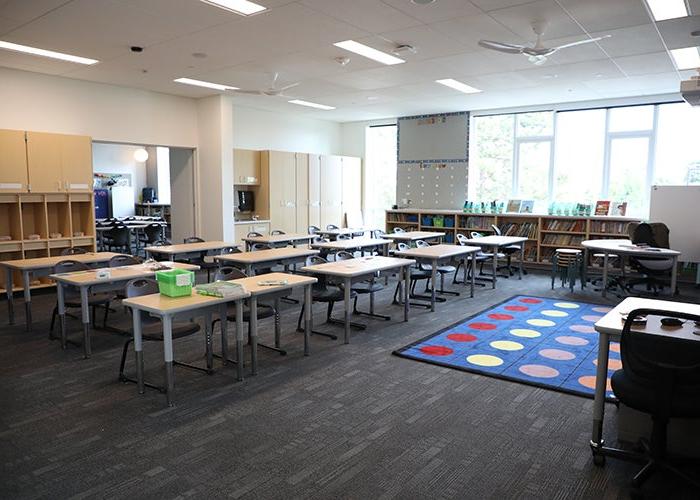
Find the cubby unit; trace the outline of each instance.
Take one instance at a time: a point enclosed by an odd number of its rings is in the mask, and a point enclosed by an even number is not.
[[[7,272],[12,272],[13,276],[13,289],[17,289],[21,288],[22,281],[22,277],[20,273],[16,271],[10,271],[0,265],[0,293],[6,293]],[[15,260],[23,258],[23,253],[20,246],[19,250],[11,251],[6,248],[0,251],[0,260]]]
[[[0,195],[0,245],[11,242],[21,241],[22,237],[22,231],[20,211],[20,207],[17,196],[13,195]]]
[[[81,195],[75,194],[70,196],[71,222],[71,230],[70,235],[74,238],[78,238],[88,236],[94,236],[94,215],[92,203],[89,195]]]
[[[47,242],[41,242],[45,246],[41,249],[37,244],[34,248],[28,249],[25,243],[24,259],[44,258],[49,256],[49,252]],[[30,283],[31,288],[50,286],[54,283],[47,277],[34,277]]]
[[[21,197],[20,209],[22,224],[23,240],[27,241],[44,240],[48,239],[47,221],[44,198],[43,195],[26,195]]]
[[[46,205],[48,224],[48,235],[49,239],[53,239],[70,238],[71,234],[69,213],[70,213],[68,195],[54,194],[56,195],[46,195]]]

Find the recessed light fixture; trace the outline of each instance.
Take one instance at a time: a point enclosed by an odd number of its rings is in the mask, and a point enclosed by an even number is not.
[[[392,65],[404,63],[404,60],[389,54],[352,40],[347,40],[340,42],[334,43],[335,46],[387,65]]]
[[[148,151],[144,148],[139,148],[134,151],[133,156],[135,161],[138,162],[142,163],[147,161],[149,157]]]
[[[331,110],[336,109],[335,107],[306,101],[297,99],[294,99],[287,102],[294,104],[314,108],[324,110]]]
[[[239,89],[236,87],[220,84],[193,79],[187,78],[179,78],[174,80],[174,82],[186,84],[196,86],[214,89],[223,91],[230,90],[235,90]]]
[[[673,49],[669,51],[674,60],[678,70],[683,70],[700,68],[700,52],[698,51],[698,47],[686,47],[688,48]]]
[[[435,82],[465,93],[469,94],[481,92],[481,90],[475,88],[463,83],[453,79],[440,79]]]
[[[646,0],[648,6],[655,21],[659,21],[676,18],[685,17],[689,16],[685,0]]]
[[[12,51],[25,53],[33,55],[45,57],[76,63],[87,65],[92,65],[98,63],[98,60],[82,57],[72,55],[28,46],[13,43],[5,41],[0,41],[0,49],[4,49]]]
[[[250,16],[261,12],[267,10],[267,8],[263,6],[247,0],[199,0],[205,3],[244,16]]]

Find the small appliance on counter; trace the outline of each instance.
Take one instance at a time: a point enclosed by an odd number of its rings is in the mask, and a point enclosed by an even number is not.
[[[252,217],[255,209],[253,192],[248,190],[236,190],[236,193],[234,209],[234,216],[235,220],[250,220]]]

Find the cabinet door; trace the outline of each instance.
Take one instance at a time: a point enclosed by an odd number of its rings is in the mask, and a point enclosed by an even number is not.
[[[295,153],[270,151],[269,156],[270,213],[271,226],[272,230],[280,230],[291,233],[296,231],[296,162]]]
[[[308,154],[308,198],[309,202],[308,219],[308,225],[313,225],[320,228],[321,222],[321,190],[320,167],[320,155],[314,154]],[[307,228],[299,228],[301,232],[306,232]]]
[[[234,184],[259,184],[260,180],[260,152],[258,151],[241,149],[234,149]]]
[[[362,182],[361,159],[354,157],[342,157],[342,209],[344,222],[350,226],[356,227],[356,222],[362,220]]]
[[[342,160],[341,156],[321,155],[321,162],[321,223],[322,229],[331,224],[338,226],[342,226]]]
[[[309,154],[297,153],[296,156],[296,232],[301,233],[306,233],[309,223]]]
[[[61,135],[38,132],[27,132],[27,153],[28,175],[29,184],[31,192],[51,192],[64,191],[61,161]]]
[[[92,164],[92,142],[90,137],[73,135],[60,135],[61,153],[61,168],[65,189],[72,192],[84,192],[92,190],[93,169]]]
[[[28,180],[25,135],[25,131],[7,130],[0,130],[0,192],[4,193],[21,192],[26,192]]]

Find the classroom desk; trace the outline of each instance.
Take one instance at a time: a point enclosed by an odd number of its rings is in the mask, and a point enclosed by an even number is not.
[[[222,298],[200,295],[195,292],[189,296],[171,298],[159,293],[124,299],[121,304],[132,308],[133,315],[133,326],[134,348],[136,354],[137,376],[137,384],[139,393],[144,394],[143,361],[143,347],[141,327],[141,312],[161,317],[163,327],[163,353],[164,359],[166,400],[168,406],[172,406],[172,402],[174,386],[172,327],[173,320],[183,316],[189,319],[197,315],[204,316],[207,353],[207,368],[211,369],[213,365],[213,355],[211,339],[212,333],[212,313],[218,313],[221,321],[221,330],[222,346],[228,346],[227,333],[227,304],[234,301],[236,305],[236,323],[237,337],[241,337],[243,330],[243,301],[251,295],[246,291],[240,295],[233,297]]]
[[[437,269],[441,261],[458,259],[463,260],[464,274],[464,283],[467,284],[467,268],[466,257],[471,255],[472,266],[471,285],[470,297],[474,297],[475,277],[475,255],[481,250],[480,247],[464,246],[456,245],[440,244],[427,247],[412,248],[404,251],[396,251],[394,255],[414,259],[418,261],[429,261],[431,264],[431,281],[432,285],[431,296],[431,311],[435,311],[436,293],[437,286],[436,281]]]
[[[73,260],[84,263],[88,265],[101,264],[107,262],[113,257],[121,254],[110,252],[89,252],[84,254],[78,254],[66,256],[57,256],[5,261],[0,261],[0,265],[5,267],[6,273],[6,290],[8,305],[9,324],[14,324],[14,313],[13,292],[12,271],[18,271],[22,273],[23,279],[23,288],[26,316],[26,327],[27,331],[32,331],[31,296],[30,285],[32,276],[38,277],[47,276],[52,273],[54,266],[59,262],[66,260]]]
[[[607,372],[610,341],[619,341],[624,325],[621,313],[627,313],[641,308],[662,310],[700,315],[700,304],[693,304],[644,298],[628,297],[595,323],[594,327],[599,334],[599,341],[597,361],[592,434],[590,444],[594,457],[606,454],[602,435],[603,429],[604,409],[607,380]],[[683,339],[690,341],[700,341],[700,337],[692,332],[697,329],[692,322],[686,322],[680,329],[665,329],[660,323],[660,317],[649,317],[646,325],[634,326],[635,331],[647,332],[651,335],[657,335]]]
[[[311,244],[311,248],[322,250],[326,253],[336,251],[346,251],[350,252],[357,251],[361,251],[363,256],[366,248],[382,247],[382,255],[388,256],[388,247],[392,240],[385,239],[369,238],[363,237],[361,238],[355,238],[347,240],[337,240],[329,242]]]
[[[444,232],[415,231],[404,231],[406,232],[390,233],[383,235],[383,238],[389,239],[398,242],[411,243],[420,240],[428,241],[437,239],[441,241],[445,234]]]
[[[497,235],[485,236],[487,237],[474,238],[469,240],[469,245],[477,246],[491,251],[492,255],[492,269],[493,275],[491,280],[493,290],[496,287],[497,273],[498,250],[503,247],[515,245],[520,246],[520,257],[518,279],[522,279],[525,248],[525,244],[528,240],[528,237],[501,236]]]
[[[148,254],[166,257],[170,260],[196,258],[201,257],[208,252],[230,247],[236,248],[240,245],[219,241],[207,241],[202,242],[161,246],[154,246],[146,247],[145,250]]]
[[[81,316],[83,327],[83,349],[85,358],[89,358],[91,354],[90,329],[90,309],[88,302],[90,291],[101,292],[120,290],[130,279],[153,277],[156,271],[153,264],[138,264],[111,268],[107,268],[110,272],[110,278],[97,278],[98,269],[49,275],[57,282],[58,312],[60,321],[61,343],[62,348],[66,349],[65,300],[65,288],[72,287],[79,289],[81,301]],[[159,262],[158,264],[170,268],[197,271],[199,266],[181,263],[169,262]]]
[[[394,269],[404,270],[404,321],[408,321],[410,280],[410,266],[415,264],[415,260],[381,256],[368,256],[344,261],[326,263],[303,267],[302,270],[308,273],[340,278],[344,281],[344,343],[348,345],[349,341],[351,306],[351,292],[352,282],[368,276],[372,276],[378,272]]]
[[[273,235],[254,237],[245,237],[241,239],[246,243],[247,250],[249,251],[253,244],[257,243],[270,245],[273,246],[282,244],[296,246],[300,242],[309,242],[316,237],[316,235],[304,234],[298,233],[300,234],[287,234]]]
[[[284,247],[265,250],[228,254],[217,256],[214,259],[219,262],[232,264],[240,268],[244,268],[247,275],[252,276],[254,271],[258,268],[263,267],[270,267],[276,265],[284,265],[287,272],[289,265],[301,262],[305,262],[307,257],[319,254],[318,250],[300,247]]]
[[[603,277],[602,296],[607,297],[608,269],[608,261],[611,254],[624,257],[653,258],[658,258],[660,259],[669,258],[673,260],[673,266],[671,272],[671,281],[670,292],[671,296],[675,295],[677,284],[677,277],[678,259],[682,252],[669,249],[651,249],[637,246],[632,244],[631,240],[625,239],[601,239],[599,240],[589,240],[583,241],[581,245],[584,247],[584,271],[583,282],[586,283],[588,256],[588,252],[592,251],[603,254]]]
[[[348,235],[352,236],[356,233],[364,233],[368,230],[361,228],[340,228],[331,230],[328,229],[316,231],[315,235],[325,236],[332,240],[336,240],[339,236],[344,235]]]

